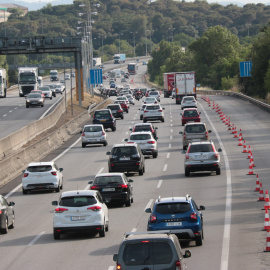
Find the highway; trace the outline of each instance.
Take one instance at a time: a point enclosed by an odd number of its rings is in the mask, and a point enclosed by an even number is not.
[[[202,119],[212,131],[210,135],[217,148],[221,147],[221,175],[202,173],[193,174],[189,177],[184,176],[182,145],[179,133],[183,128],[181,124],[180,105],[176,105],[174,99],[161,97],[161,104],[165,109],[165,122],[154,123],[158,128],[158,140],[159,154],[157,159],[146,158],[146,173],[142,176],[129,174],[127,178],[134,179],[134,202],[130,208],[122,207],[109,207],[109,231],[103,239],[95,235],[79,233],[65,235],[58,241],[54,241],[52,223],[54,208],[50,202],[58,199],[59,194],[52,192],[40,192],[22,195],[20,184],[21,176],[0,189],[1,194],[8,195],[8,200],[16,202],[14,207],[16,216],[15,229],[9,230],[8,235],[0,235],[1,270],[34,269],[96,269],[115,270],[115,262],[111,259],[117,251],[125,232],[136,231],[146,231],[148,215],[143,210],[160,196],[165,197],[191,195],[198,205],[204,205],[204,237],[203,246],[197,248],[192,241],[189,246],[182,244],[183,250],[190,249],[192,254],[191,258],[186,259],[188,269],[219,270],[264,270],[269,269],[270,261],[269,253],[264,253],[266,242],[266,232],[262,232],[264,220],[263,202],[257,202],[259,194],[254,192],[256,175],[249,175],[249,161],[241,146],[237,146],[238,141],[220,119],[219,115],[199,95],[198,104]],[[97,173],[108,172],[108,158],[106,154],[114,143],[119,143],[128,137],[130,127],[139,121],[139,109],[141,102],[137,100],[123,120],[117,120],[117,128],[115,132],[108,131],[108,143],[106,147],[92,146],[81,148],[80,133],[46,157],[44,161],[54,160],[58,166],[64,168],[64,191],[89,188],[88,183]],[[255,164],[254,173],[258,173],[264,189],[269,189],[270,131],[270,123],[269,114],[244,101],[227,96],[210,96],[211,102],[215,101],[236,126],[237,130],[241,130],[246,143],[251,146]],[[141,77],[145,71],[146,66],[140,66],[138,75],[131,77],[135,86],[142,86]],[[62,154],[65,149],[70,149]]]

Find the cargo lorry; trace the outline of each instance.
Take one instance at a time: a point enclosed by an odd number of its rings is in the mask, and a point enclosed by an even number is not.
[[[125,63],[126,57],[126,55],[124,54],[115,54],[113,58],[114,62],[114,64],[118,64]]]
[[[175,84],[174,82],[175,88],[175,94],[176,104],[180,104],[184,96],[194,96],[196,99],[196,89],[195,76],[195,72],[193,71],[189,72],[176,72],[175,75]]]
[[[50,81],[59,81],[59,75],[57,70],[50,70]]]
[[[22,97],[26,96],[33,90],[38,90],[38,68],[36,67],[22,67],[18,68],[18,80],[19,96]]]
[[[101,65],[101,58],[93,58],[93,66],[97,66],[96,67]]]
[[[172,95],[173,87],[174,89],[175,77],[175,72],[171,73],[163,73],[163,77],[164,91],[164,95],[165,99],[166,97],[170,97]]]
[[[6,96],[7,87],[7,83],[6,70],[4,69],[0,69],[0,97],[5,98]]]

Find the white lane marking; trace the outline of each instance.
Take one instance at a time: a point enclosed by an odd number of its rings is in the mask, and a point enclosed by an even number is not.
[[[111,266],[107,269],[110,270],[115,270],[115,266]]]
[[[39,119],[40,119],[44,118],[49,111],[58,104],[59,104],[60,101],[59,100],[57,101],[50,106]]]
[[[150,208],[153,202],[153,199],[150,199],[148,203],[145,208],[145,209]]]
[[[97,174],[101,174],[104,169],[104,167],[102,167],[97,173]]]
[[[171,122],[174,120],[170,119],[170,123]]]
[[[171,144],[170,143],[168,147],[171,148]]]
[[[173,132],[173,129],[171,129],[171,132]]]
[[[157,183],[157,188],[160,188],[162,184],[163,180],[159,180],[158,185]]]
[[[137,230],[137,228],[134,228],[130,231],[132,232],[136,232]]]
[[[167,166],[169,165],[165,164],[163,169],[164,173],[167,169]]]
[[[23,184],[20,184],[11,191],[4,197],[6,199],[14,193],[23,186],[21,185]]]
[[[29,242],[27,246],[31,246],[44,234],[45,234],[46,231],[42,231],[44,232],[40,232],[31,242]]]
[[[171,124],[171,128],[173,125],[174,124]]]
[[[13,112],[11,111],[13,110],[9,111],[9,113]]]
[[[128,132],[127,130],[126,134],[130,133]]]
[[[222,246],[221,259],[220,270],[228,270],[229,257],[230,241],[231,218],[232,196],[232,188],[231,175],[229,162],[227,154],[225,148],[219,135],[208,115],[201,105],[200,105],[211,126],[212,126],[212,129],[215,133],[218,141],[222,150],[223,155],[225,164],[227,182],[226,199],[225,215],[224,224],[224,229]]]
[[[134,121],[130,122],[133,124],[134,124]]]
[[[170,140],[172,140],[172,136],[170,136]]]
[[[8,114],[4,114],[3,117],[6,117],[7,115]]]
[[[13,108],[16,110],[17,108],[18,107]]]
[[[172,115],[170,115],[170,118],[172,118]]]
[[[167,158],[171,157],[170,156],[170,153],[167,153],[166,159]]]

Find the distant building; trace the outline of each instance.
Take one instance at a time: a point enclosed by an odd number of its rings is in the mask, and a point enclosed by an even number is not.
[[[15,8],[19,9],[23,12],[23,16],[24,15],[28,13],[28,8],[20,5],[15,4],[3,3],[5,4],[0,4],[0,22],[8,21],[7,20],[7,19],[11,13],[10,12],[11,9]]]

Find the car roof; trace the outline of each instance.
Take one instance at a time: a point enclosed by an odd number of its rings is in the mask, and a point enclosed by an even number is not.
[[[94,111],[96,112],[103,111],[107,111],[111,109],[101,109],[99,110]]]
[[[133,126],[148,126],[146,125],[152,126],[152,123],[137,123]]]
[[[29,166],[33,166],[48,165],[52,165],[55,163],[53,162],[31,162],[33,163],[29,163],[28,166],[29,168]]]
[[[214,142],[210,141],[202,141],[198,142],[191,142],[190,145],[198,145],[207,144],[211,144]]]
[[[131,145],[131,147],[136,145],[136,143],[132,144],[123,143],[121,144],[115,144],[114,143],[113,148],[116,147],[130,147]]]
[[[182,111],[192,110],[196,110],[197,111],[199,109],[195,108],[186,108]]]
[[[205,123],[203,122],[194,123],[196,122],[190,122],[192,123],[187,123],[185,126],[185,127],[191,125],[205,125]]]
[[[95,175],[95,179],[97,177],[107,176],[105,177],[112,176],[122,176],[120,177],[124,176],[124,173],[103,173]]]
[[[136,240],[153,239],[166,239],[170,238],[170,235],[168,230],[166,234],[164,230],[164,233],[153,233],[149,232],[141,233],[125,233],[125,240],[127,241],[132,240]]]
[[[64,192],[61,194],[61,198],[65,197],[76,196],[80,195],[83,196],[87,195],[88,197],[89,195],[96,196],[94,195],[98,192],[94,190],[75,190],[73,191],[68,191]]]
[[[134,132],[130,133],[130,136],[136,134],[150,134],[152,137],[152,132],[148,131],[137,131],[139,132]]]
[[[94,126],[103,127],[103,125],[101,124],[90,124],[88,125],[84,125],[84,127]]]
[[[186,202],[186,203],[190,201],[185,197],[168,197],[164,198],[160,198],[155,201],[158,203],[169,203],[182,202]],[[191,198],[190,196],[189,198]]]

